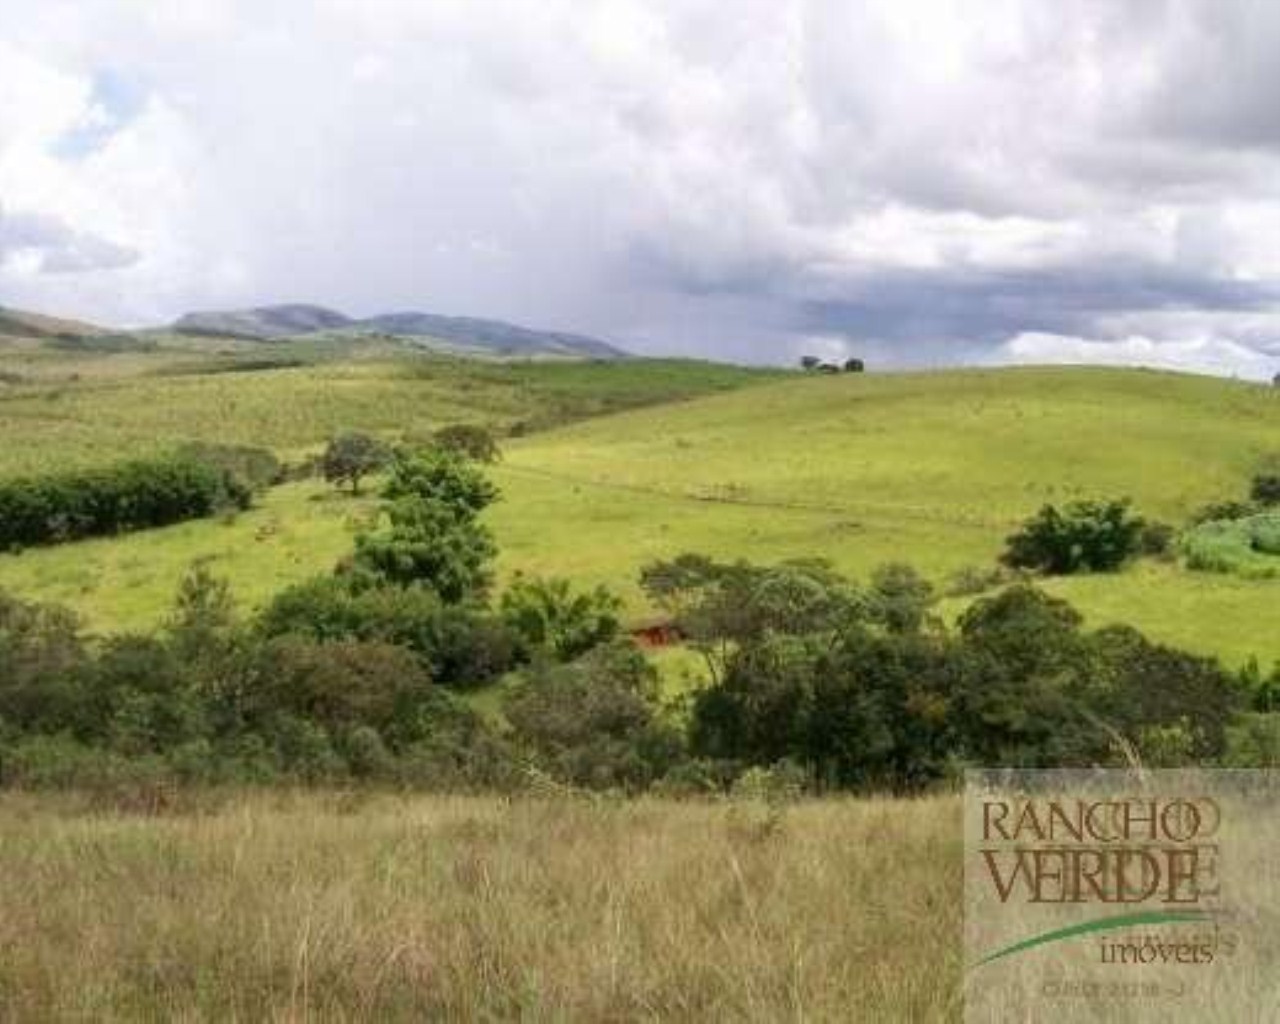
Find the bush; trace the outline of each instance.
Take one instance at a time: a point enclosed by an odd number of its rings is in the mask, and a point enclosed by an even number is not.
[[[1248,578],[1265,578],[1280,577],[1280,511],[1270,511],[1235,520],[1212,521],[1198,525],[1184,534],[1180,546],[1187,560],[1188,567],[1195,570],[1234,574]]]
[[[512,728],[514,740],[538,767],[560,782],[597,789],[642,790],[671,770],[685,755],[680,734],[660,719],[656,705],[656,675],[640,653],[628,644],[600,648],[570,665],[541,665],[530,670],[518,688],[507,699],[503,708]]]
[[[1192,526],[1210,522],[1220,522],[1237,520],[1248,517],[1256,513],[1256,508],[1252,503],[1236,500],[1228,500],[1206,504],[1195,511],[1191,517]]]
[[[271,450],[255,446],[204,442],[187,442],[176,450],[177,457],[207,465],[222,473],[234,491],[246,490],[251,493],[257,493],[284,481],[284,466]]]
[[[348,640],[379,641],[412,650],[435,681],[444,685],[466,686],[486,682],[510,670],[516,663],[520,638],[504,622],[480,608],[446,605],[434,591],[422,586],[353,588],[347,580],[336,577],[321,577],[287,588],[272,601],[260,616],[259,628],[269,638],[293,633],[320,641]]]
[[[1168,524],[1160,522],[1149,521],[1144,523],[1139,537],[1138,546],[1140,554],[1151,557],[1166,559],[1173,555],[1176,541],[1176,530]]]
[[[619,617],[622,601],[602,587],[575,595],[567,580],[528,578],[518,575],[501,599],[501,613],[504,620],[522,640],[528,650],[545,652],[562,661],[569,661],[614,638],[620,629]]]
[[[453,424],[437,430],[431,439],[436,446],[446,451],[481,462],[490,463],[497,461],[500,457],[500,452],[495,439],[490,431],[484,427],[470,424]]]
[[[1001,560],[1010,567],[1040,570],[1050,574],[1069,574],[1081,571],[1114,571],[1139,550],[1145,524],[1143,519],[1130,515],[1128,501],[1080,501],[1068,504],[1062,511],[1049,504],[1007,539],[1007,548]]]
[[[139,530],[210,515],[228,503],[244,508],[251,495],[226,473],[206,463],[187,458],[169,457],[125,462],[111,467],[0,482],[0,547],[36,545]]]
[[[1251,486],[1251,497],[1253,501],[1262,506],[1272,506],[1280,504],[1280,473],[1262,473],[1254,476]]]

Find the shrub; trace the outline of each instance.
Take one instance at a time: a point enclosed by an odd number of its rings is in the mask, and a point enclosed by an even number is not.
[[[454,424],[442,428],[433,435],[432,441],[438,447],[446,451],[481,462],[490,463],[497,461],[500,457],[500,452],[495,439],[490,431],[483,426],[468,424]]]
[[[111,467],[0,482],[0,547],[42,544],[144,529],[209,515],[230,502],[242,507],[248,503],[249,494],[225,473],[205,463],[186,458],[170,457],[121,463]]]
[[[1233,521],[1248,517],[1256,513],[1256,508],[1252,503],[1236,500],[1229,500],[1205,504],[1192,514],[1191,521],[1193,525],[1197,525],[1210,522]]]
[[[567,580],[530,578],[518,575],[501,599],[501,613],[504,620],[520,637],[529,650],[546,652],[562,661],[569,661],[614,638],[619,630],[619,613],[623,603],[602,586],[576,595]]]
[[[910,566],[900,563],[890,563],[879,567],[873,572],[869,597],[869,612],[872,619],[884,625],[890,632],[901,633],[916,632],[924,624],[928,610],[933,600],[933,586]]]
[[[437,683],[464,686],[486,682],[510,670],[517,661],[519,638],[507,624],[481,608],[446,605],[434,591],[423,586],[353,588],[346,579],[322,576],[286,589],[273,600],[260,616],[259,627],[267,637],[295,634],[321,641],[352,639],[393,644],[413,651]]]
[[[1262,506],[1269,506],[1280,505],[1280,473],[1261,473],[1254,476],[1251,486],[1251,497],[1253,501]]]
[[[1269,511],[1237,520],[1213,521],[1198,525],[1184,534],[1180,546],[1187,560],[1188,567],[1195,570],[1235,574],[1248,578],[1268,578],[1280,576],[1280,511]]]
[[[507,699],[503,708],[513,731],[513,739],[532,759],[535,765],[563,783],[594,788],[643,789],[665,774],[684,756],[681,735],[660,719],[655,702],[656,675],[633,646],[622,644],[599,649],[569,665],[542,665],[529,670],[519,687]]]
[[[1139,538],[1138,545],[1139,552],[1143,555],[1163,559],[1172,555],[1174,551],[1176,538],[1176,530],[1168,524],[1154,521],[1147,521],[1143,525]]]
[[[1130,514],[1128,501],[1081,501],[1071,503],[1061,510],[1051,505],[1044,506],[1037,515],[1025,522],[1019,531],[1009,537],[1002,561],[1010,567],[1040,570],[1050,574],[1069,574],[1081,571],[1114,571],[1139,550],[1145,522]]]
[[[263,447],[197,441],[184,444],[178,447],[175,454],[180,458],[208,465],[224,475],[230,483],[229,488],[237,493],[243,489],[255,494],[284,480],[284,467],[272,451]]]

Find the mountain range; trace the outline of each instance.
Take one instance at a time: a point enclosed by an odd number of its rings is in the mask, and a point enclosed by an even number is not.
[[[460,354],[518,357],[555,356],[571,358],[622,359],[630,354],[600,339],[566,332],[538,330],[493,319],[447,316],[416,311],[387,313],[356,319],[333,309],[311,304],[282,304],[244,309],[189,312],[168,326],[123,332],[88,323],[0,306],[0,339],[66,340],[109,337],[152,344],[155,335],[176,334],[284,344],[296,339],[375,337]]]
[[[411,339],[431,348],[432,341],[451,347],[503,355],[556,355],[609,359],[626,357],[626,352],[600,339],[564,332],[537,330],[501,321],[481,318],[448,316],[414,311],[388,313],[355,319],[335,310],[311,304],[284,304],[238,310],[189,312],[169,327],[176,333],[232,337],[251,340],[276,341],[319,334],[376,334]]]

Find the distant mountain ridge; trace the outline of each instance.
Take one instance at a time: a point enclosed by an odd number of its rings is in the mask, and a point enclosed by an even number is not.
[[[484,350],[498,354],[527,355],[541,354],[613,359],[627,357],[627,352],[597,338],[564,332],[537,330],[501,321],[481,318],[448,316],[414,311],[396,312],[356,319],[323,306],[304,304],[283,304],[240,310],[190,312],[180,318],[170,327],[175,333],[224,336],[254,340],[273,341],[319,333],[378,333],[416,339],[433,339],[463,348]]]
[[[339,329],[352,325],[353,321],[342,313],[316,305],[298,304],[284,304],[240,310],[218,311],[198,311],[185,314],[171,325],[171,329],[179,333],[229,336],[265,340],[269,340],[324,330]]]

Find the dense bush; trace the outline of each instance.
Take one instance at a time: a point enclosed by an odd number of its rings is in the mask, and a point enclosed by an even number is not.
[[[275,598],[262,613],[259,626],[265,636],[299,635],[318,641],[355,640],[393,644],[412,651],[434,680],[446,686],[469,686],[487,682],[515,666],[522,641],[506,622],[481,607],[447,605],[435,591],[422,586],[358,588],[342,577],[318,578],[290,587]]]
[[[1280,505],[1280,472],[1268,472],[1255,475],[1251,484],[1251,497],[1253,501],[1262,506]]]
[[[822,786],[912,788],[947,776],[962,764],[1038,767],[1106,764],[1211,762],[1225,755],[1231,727],[1250,700],[1245,687],[1214,662],[1150,643],[1132,629],[1114,628],[1089,634],[1070,605],[1023,584],[971,605],[953,635],[921,616],[885,618],[871,593],[862,601],[847,601],[848,586],[837,579],[809,580],[815,588],[835,591],[825,601],[815,592],[806,597],[808,608],[840,607],[840,615],[782,619],[742,632],[737,621],[718,616],[722,582],[703,565],[699,583],[686,573],[685,621],[701,622],[730,642],[719,648],[709,633],[700,640],[711,656],[713,679],[694,697],[690,735],[693,755],[717,762],[766,767],[782,762],[803,766],[815,783]],[[676,575],[668,564],[666,573],[648,573],[650,586],[660,577],[669,586]],[[900,568],[878,574],[880,581],[904,577]],[[757,573],[744,602],[768,577]],[[738,566],[738,580],[753,574]]]
[[[1217,520],[1203,523],[1186,532],[1180,541],[1180,547],[1187,560],[1188,567],[1196,570],[1236,574],[1250,578],[1268,578],[1280,576],[1280,512],[1270,511],[1232,520]]]
[[[634,647],[624,644],[599,648],[571,665],[542,664],[532,668],[504,706],[517,745],[537,767],[564,783],[595,788],[645,789],[684,759],[684,743],[679,733],[660,718],[656,704],[656,674]]]
[[[483,426],[468,424],[453,424],[437,430],[432,437],[432,442],[439,448],[480,462],[489,463],[497,461],[500,457],[500,452],[493,434]]]
[[[246,508],[252,496],[247,487],[230,474],[206,462],[177,456],[120,463],[115,466],[0,482],[0,548],[44,544],[143,529],[206,516],[227,505]]]
[[[548,653],[563,661],[569,661],[615,638],[620,628],[621,601],[603,587],[575,594],[566,580],[517,577],[501,598],[501,613],[504,620],[523,643],[527,651]]]
[[[271,450],[255,446],[206,442],[187,442],[178,447],[175,454],[180,458],[206,464],[225,475],[237,489],[249,491],[255,493],[282,482],[286,476],[284,466]]]
[[[1078,501],[1069,504],[1060,510],[1052,505],[1046,505],[1009,538],[1002,561],[1010,567],[1040,570],[1050,574],[1067,574],[1083,571],[1113,571],[1141,550],[1145,524],[1141,518],[1131,515],[1128,501]]]

